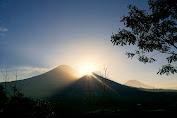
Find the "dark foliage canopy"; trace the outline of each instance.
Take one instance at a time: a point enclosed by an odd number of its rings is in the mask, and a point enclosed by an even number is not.
[[[175,0],[150,0],[148,1],[149,7],[149,11],[143,10],[140,9],[135,6],[130,5],[127,7],[131,10],[130,11],[128,16],[124,16],[121,20],[124,24],[126,28],[124,29],[119,29],[118,33],[112,35],[111,38],[111,42],[115,45],[125,46],[126,45],[133,45],[137,46],[137,50],[133,52],[127,52],[126,55],[130,58],[134,58],[132,57],[137,56],[139,61],[145,63],[152,63],[156,61],[155,56],[161,54],[166,55],[164,56],[167,60],[167,63],[166,63],[159,69],[158,74],[166,74],[168,75],[177,73],[177,1]],[[152,55],[150,56],[146,56],[150,54]]]

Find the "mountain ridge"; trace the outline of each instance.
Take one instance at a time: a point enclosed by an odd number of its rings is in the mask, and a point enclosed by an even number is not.
[[[16,85],[21,92],[27,97],[31,97],[35,98],[42,97],[46,97],[52,94],[56,91],[60,91],[70,84],[78,79],[79,79],[80,73],[75,70],[71,67],[66,65],[61,65],[47,72],[40,75],[39,75],[29,78],[23,80],[13,81],[7,83],[9,91],[13,85],[14,86]],[[4,84],[6,83],[1,83]]]
[[[22,84],[26,84],[24,88],[21,92],[27,97],[36,98],[46,98],[50,99],[61,100],[61,99],[67,102],[75,100],[80,102],[80,100],[89,98],[90,95],[90,97],[101,98],[102,96],[106,96],[117,101],[117,99],[128,102],[127,100],[131,99],[131,101],[135,101],[140,100],[146,95],[150,95],[150,92],[144,91],[140,89],[127,86],[108,79],[93,73],[93,75],[86,75],[79,78],[75,76],[76,74],[77,76],[78,72],[69,66],[57,66],[57,67],[45,73],[38,76],[37,76],[23,80],[17,81],[17,86],[21,87]],[[15,82],[10,82],[11,85],[15,84]]]

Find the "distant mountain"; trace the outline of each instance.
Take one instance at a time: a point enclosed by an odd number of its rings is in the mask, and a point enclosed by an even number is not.
[[[39,97],[47,97],[51,95],[57,91],[58,92],[62,90],[81,77],[80,73],[75,70],[71,67],[66,65],[62,65],[55,68],[50,71],[40,75],[29,78],[28,79],[20,80],[16,82],[15,81],[7,83],[9,90],[16,84],[17,88],[23,93],[24,93],[25,96],[30,97],[38,98]],[[5,84],[4,82],[3,84]]]
[[[153,87],[142,83],[136,80],[131,80],[127,81],[124,85],[125,85],[138,88],[145,88],[152,89]]]

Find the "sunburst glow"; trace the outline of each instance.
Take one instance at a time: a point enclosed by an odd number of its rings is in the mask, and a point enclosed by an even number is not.
[[[92,72],[96,71],[97,68],[96,67],[94,64],[86,63],[88,64],[84,64],[80,67],[79,72],[83,75],[88,75],[92,74]]]

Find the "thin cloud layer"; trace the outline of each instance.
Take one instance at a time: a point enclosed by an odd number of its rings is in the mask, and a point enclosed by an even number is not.
[[[0,27],[0,32],[7,32],[8,30],[8,28]]]
[[[17,74],[18,78],[17,79],[19,80],[27,78],[41,74],[46,72],[52,69],[48,68],[44,68],[36,67],[11,67],[13,68],[1,68],[0,71],[1,71],[0,76],[0,82],[3,82],[4,80],[4,78],[6,74],[6,69],[7,69],[8,81],[12,81],[16,79],[15,77]]]

